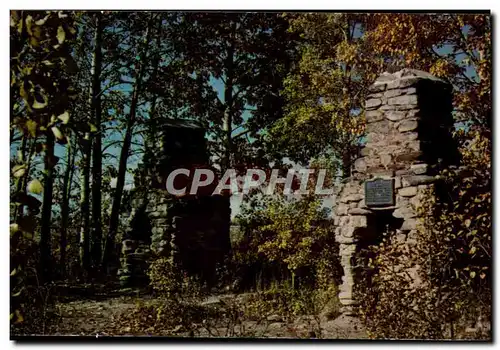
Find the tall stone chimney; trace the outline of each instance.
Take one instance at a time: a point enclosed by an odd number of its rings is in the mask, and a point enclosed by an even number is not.
[[[365,106],[366,126],[366,142],[361,149],[360,156],[354,163],[353,175],[344,182],[337,198],[334,220],[336,227],[335,236],[340,246],[341,263],[344,271],[339,296],[344,315],[355,315],[358,302],[353,294],[353,290],[360,278],[359,269],[364,262],[356,258],[357,252],[371,244],[377,244],[384,230],[389,226],[397,234],[397,239],[410,244],[414,243],[418,217],[415,208],[419,206],[423,192],[437,180],[436,176],[440,169],[458,163],[458,152],[451,135],[453,125],[452,108],[452,86],[426,72],[409,69],[404,69],[392,74],[384,72],[370,88]]]

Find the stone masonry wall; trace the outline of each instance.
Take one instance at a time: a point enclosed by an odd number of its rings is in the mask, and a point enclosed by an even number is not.
[[[172,259],[177,268],[193,275],[197,275],[209,285],[214,283],[216,265],[222,263],[230,248],[229,230],[230,226],[230,202],[228,197],[204,195],[176,197],[168,193],[165,188],[167,175],[176,168],[192,169],[199,166],[207,166],[209,158],[204,137],[205,131],[190,122],[168,121],[162,127],[157,126],[158,130],[149,142],[149,149],[135,178],[136,188],[131,204],[130,222],[123,236],[121,255],[121,268],[118,272],[121,285],[127,287],[147,285],[147,272],[150,262],[154,259],[165,257]]]
[[[355,160],[352,176],[345,180],[338,196],[334,217],[336,227],[335,236],[340,246],[341,264],[345,270],[339,295],[344,315],[355,315],[358,302],[354,299],[353,290],[359,277],[358,266],[364,262],[356,261],[356,252],[371,242],[376,242],[382,233],[381,221],[391,223],[399,240],[410,244],[415,243],[415,233],[418,218],[415,210],[422,198],[422,192],[438,180],[436,175],[441,168],[457,163],[458,158],[456,148],[449,133],[452,125],[452,102],[451,85],[425,72],[414,70],[404,69],[394,74],[383,73],[370,88],[366,103],[366,144],[362,147],[359,158]],[[393,179],[395,194],[395,205],[379,208],[368,207],[365,202],[364,182],[374,178]]]

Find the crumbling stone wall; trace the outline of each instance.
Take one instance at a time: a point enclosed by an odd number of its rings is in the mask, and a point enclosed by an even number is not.
[[[425,72],[408,69],[404,69],[393,74],[383,73],[370,88],[366,103],[366,142],[361,150],[359,158],[355,160],[352,176],[344,181],[337,197],[334,218],[336,227],[335,236],[340,246],[341,263],[344,271],[339,296],[344,315],[355,315],[358,302],[353,295],[353,291],[360,277],[359,269],[365,262],[357,258],[357,253],[363,248],[380,240],[382,232],[388,226],[395,232],[397,240],[410,245],[416,243],[417,214],[416,209],[422,199],[422,192],[438,180],[437,174],[442,168],[458,163],[458,153],[450,132],[453,122],[452,113],[452,89],[449,84]],[[369,207],[365,201],[365,181],[376,178],[389,179],[393,180],[395,197],[394,205],[382,207]]]
[[[151,139],[142,164],[135,178],[136,188],[131,204],[130,222],[123,236],[121,259],[121,268],[118,273],[122,286],[138,286],[147,284],[147,270],[151,260],[163,257],[171,258],[177,268],[191,274],[199,276],[210,285],[214,283],[216,265],[222,263],[230,248],[229,230],[230,226],[230,203],[228,197],[207,195],[178,197],[168,194],[165,188],[168,175],[172,170],[179,168],[193,169],[198,166],[208,166],[209,157],[206,147],[205,130],[189,122],[171,121],[162,125]]]

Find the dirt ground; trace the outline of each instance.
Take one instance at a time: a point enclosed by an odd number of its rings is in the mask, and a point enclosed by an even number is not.
[[[276,314],[260,322],[244,321],[230,329],[226,327],[213,327],[209,329],[200,324],[188,331],[179,326],[160,335],[153,327],[137,334],[127,323],[125,316],[132,314],[139,303],[155,302],[154,298],[147,296],[121,296],[98,301],[89,299],[65,302],[56,304],[56,312],[58,319],[49,329],[50,335],[69,335],[76,336],[81,335],[104,336],[157,336],[198,337],[236,337],[273,338],[306,338],[341,339],[361,339],[366,338],[366,334],[358,322],[354,319],[342,316],[334,320],[329,321],[307,316],[298,317],[292,321],[284,319]],[[202,304],[207,305],[216,304],[221,300],[214,296],[206,299]]]

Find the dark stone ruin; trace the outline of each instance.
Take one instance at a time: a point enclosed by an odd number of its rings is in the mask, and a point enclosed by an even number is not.
[[[197,276],[210,287],[216,283],[216,267],[223,262],[230,250],[230,206],[229,197],[220,195],[212,196],[210,190],[200,195],[186,195],[179,198],[166,192],[166,182],[168,175],[172,170],[180,168],[193,169],[197,167],[208,167],[209,162],[204,129],[189,121],[169,121],[158,127],[146,145],[147,151],[134,179],[135,187],[131,202],[131,209],[128,227],[122,236],[121,267],[118,273],[122,287],[139,287],[148,284],[147,272],[150,262],[154,259],[165,257],[173,260],[174,266],[190,275]]]

